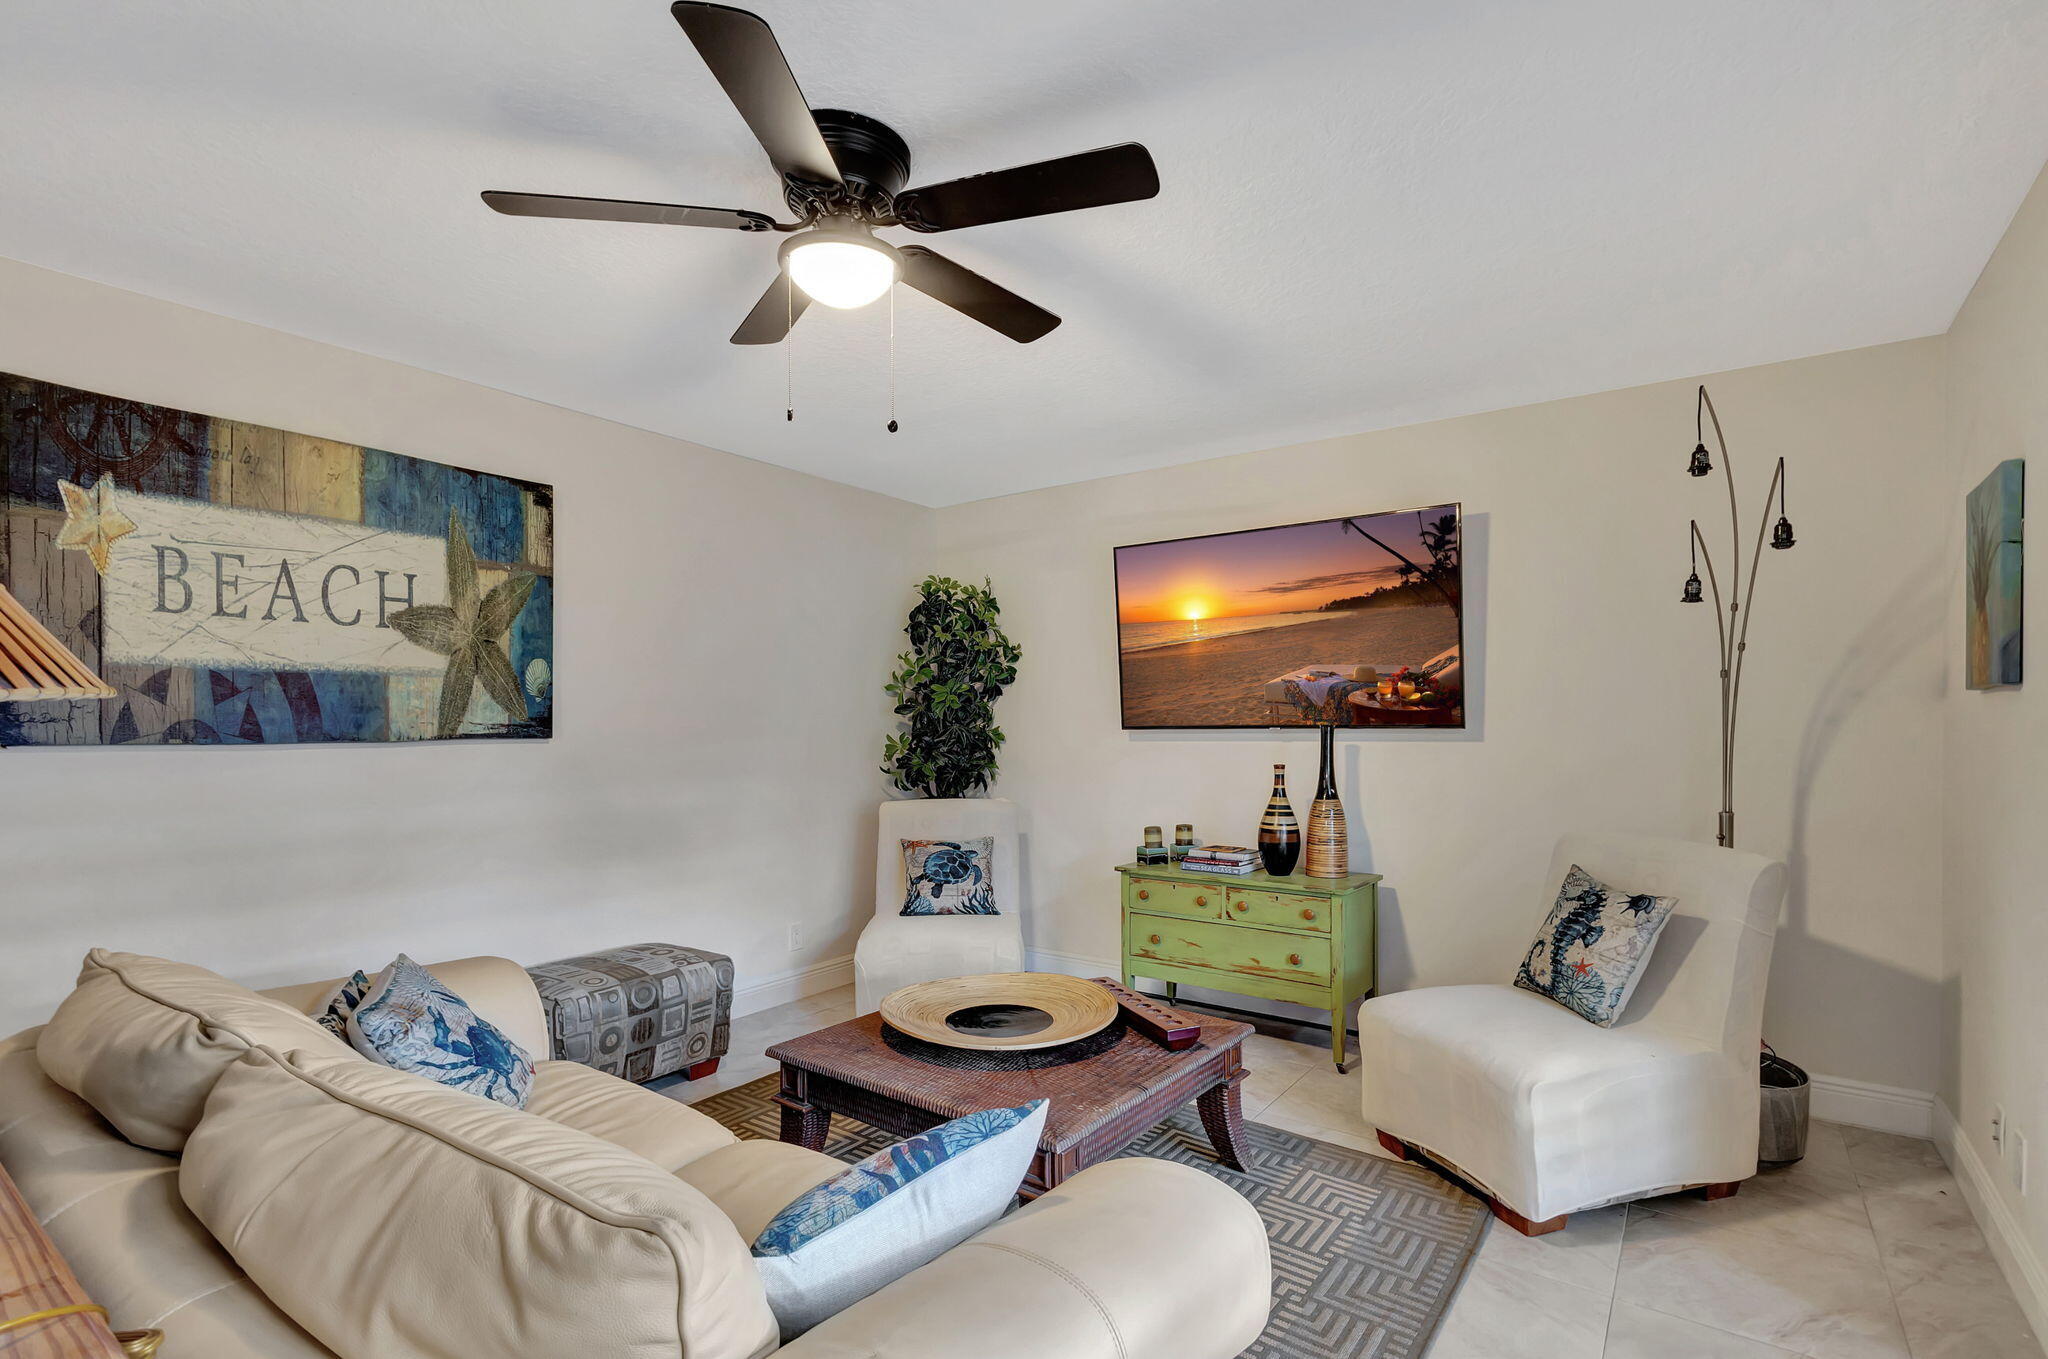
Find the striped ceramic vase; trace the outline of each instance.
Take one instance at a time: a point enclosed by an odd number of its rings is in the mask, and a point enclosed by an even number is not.
[[[1347,824],[1334,777],[1334,725],[1324,724],[1321,729],[1320,771],[1317,792],[1309,814],[1305,876],[1340,879],[1349,873]]]
[[[1284,764],[1275,764],[1272,792],[1258,831],[1258,847],[1265,871],[1273,876],[1284,876],[1292,873],[1298,859],[1301,847],[1300,828],[1286,793]]]

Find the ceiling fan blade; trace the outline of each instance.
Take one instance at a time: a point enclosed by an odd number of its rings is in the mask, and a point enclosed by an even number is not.
[[[786,274],[779,273],[731,337],[730,342],[737,345],[773,344],[782,341],[809,304],[808,295],[788,283]]]
[[[1151,198],[1159,192],[1160,182],[1150,154],[1141,144],[1127,143],[1045,161],[906,190],[895,196],[895,209],[904,225],[923,232],[947,231],[966,227]]]
[[[610,199],[486,190],[481,196],[486,205],[503,214],[536,217],[613,221],[757,231],[773,230],[774,221],[765,215],[748,211]]]
[[[1060,325],[1062,319],[991,281],[926,248],[914,245],[899,247],[902,282],[1018,342],[1028,344]]]
[[[757,15],[724,5],[679,0],[671,6],[673,15],[766,152],[777,173],[819,184],[834,185],[842,182],[836,162],[768,24]]]

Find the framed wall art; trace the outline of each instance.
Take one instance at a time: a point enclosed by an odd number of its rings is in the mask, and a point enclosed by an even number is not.
[[[553,726],[553,601],[552,488],[387,451],[0,374],[0,582],[117,692],[112,699],[0,703],[0,745],[250,744],[547,738]]]

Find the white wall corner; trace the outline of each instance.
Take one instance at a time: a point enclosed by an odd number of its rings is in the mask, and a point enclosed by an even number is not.
[[[1936,1134],[1935,1096],[1931,1093],[1817,1074],[1811,1076],[1811,1113],[1814,1118],[1903,1136],[1930,1138]]]
[[[2048,1336],[2048,1268],[1998,1190],[1991,1173],[1945,1103],[1937,1100],[1934,1107],[1935,1126],[1934,1141],[1954,1175],[1993,1252],[2036,1336]]]
[[[736,1018],[853,984],[853,955],[847,954],[767,977],[735,989],[731,1014]]]

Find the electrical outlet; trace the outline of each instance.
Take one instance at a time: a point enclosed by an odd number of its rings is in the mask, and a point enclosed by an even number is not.
[[[2025,1136],[2016,1130],[2008,1130],[2008,1139],[2010,1144],[2009,1171],[2012,1183],[2022,1196],[2026,1195],[2028,1186],[2027,1143]]]
[[[803,947],[803,926],[799,923],[792,923],[787,927],[788,949],[794,951]]]
[[[2005,1114],[2002,1106],[1995,1106],[1991,1122],[1991,1141],[2002,1159],[2005,1153]]]

